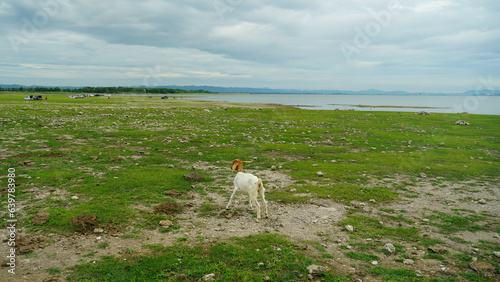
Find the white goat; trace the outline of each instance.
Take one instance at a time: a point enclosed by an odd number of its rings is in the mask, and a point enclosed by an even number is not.
[[[260,209],[260,205],[257,200],[258,195],[260,194],[262,198],[264,204],[265,210],[265,217],[268,218],[268,214],[267,203],[264,196],[265,190],[261,179],[252,174],[242,172],[242,163],[246,163],[238,160],[236,160],[240,162],[238,166],[234,166],[235,162],[233,160],[232,170],[238,170],[234,180],[234,184],[235,188],[226,207],[228,209],[235,194],[239,190],[248,194],[250,206],[253,210],[252,202],[256,204],[257,212],[257,221],[258,223],[261,217]]]

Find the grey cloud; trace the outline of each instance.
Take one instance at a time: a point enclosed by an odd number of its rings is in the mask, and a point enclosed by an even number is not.
[[[290,83],[301,84],[303,88],[354,88],[355,75],[374,84],[366,88],[399,88],[405,91],[403,78],[396,86],[394,77],[424,80],[429,72],[445,72],[460,81],[474,80],[477,73],[496,73],[493,64],[499,60],[498,49],[500,26],[498,1],[478,1],[424,0],[420,1],[400,0],[400,6],[397,12],[389,15],[388,22],[379,22],[387,13],[389,0],[363,1],[278,0],[274,1],[246,0],[228,2],[224,0],[146,1],[118,0],[101,1],[91,0],[46,0],[45,3],[60,1],[59,10],[48,18],[48,22],[20,44],[19,52],[13,52],[8,39],[0,43],[0,48],[5,55],[0,60],[0,65],[49,64],[56,67],[48,69],[46,76],[58,66],[73,69],[76,82],[79,71],[89,77],[85,81],[91,81],[92,71],[100,74],[95,77],[116,77],[121,73],[139,79],[147,66],[161,65],[166,77],[184,83],[224,84],[237,83],[242,86],[266,83],[270,86],[287,88]],[[45,11],[39,1],[12,0],[0,2],[0,35],[5,38],[13,34],[21,37],[25,18],[32,23],[34,14]],[[344,43],[356,48],[349,61],[341,47]],[[227,8],[221,16],[214,3],[222,3]],[[20,77],[29,77],[29,69],[19,68]],[[360,39],[369,39],[365,44],[359,44]],[[8,76],[0,70],[0,78]],[[41,72],[32,72],[33,76],[39,76]],[[91,72],[82,70],[93,67]]]

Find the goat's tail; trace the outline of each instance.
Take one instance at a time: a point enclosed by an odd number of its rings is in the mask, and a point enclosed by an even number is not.
[[[252,163],[254,161],[240,161],[243,163]]]
[[[264,189],[262,181],[259,177],[258,179],[258,191],[260,191]]]

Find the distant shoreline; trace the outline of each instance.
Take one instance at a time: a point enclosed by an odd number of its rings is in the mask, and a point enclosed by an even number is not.
[[[330,105],[334,105],[355,107],[366,108],[408,108],[427,109],[449,109],[446,107],[440,107],[420,106],[408,106],[388,105],[365,105],[357,104],[359,105],[349,104],[327,104]]]

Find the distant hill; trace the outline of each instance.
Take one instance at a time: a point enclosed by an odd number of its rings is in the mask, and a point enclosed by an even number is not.
[[[500,95],[500,90],[489,90],[485,89],[481,90],[470,90],[462,93],[422,92],[392,91],[387,91],[375,89],[370,89],[358,91],[325,89],[323,90],[309,90],[287,89],[260,88],[242,87],[230,87],[208,86],[202,86],[190,85],[184,86],[172,85],[158,86],[150,87],[141,85],[132,87],[137,88],[163,88],[189,90],[203,90],[215,93],[238,93],[261,94],[341,94],[364,95]],[[36,85],[29,86],[14,84],[0,84],[0,88],[16,88],[23,87],[27,88],[40,87],[45,87]],[[84,87],[62,86],[57,86],[61,89],[80,89]]]
[[[262,94],[346,94],[369,95],[500,95],[500,90],[478,90],[480,91],[471,90],[461,93],[426,92],[389,91],[385,91],[376,89],[370,89],[358,91],[324,89],[326,90],[309,90],[287,89],[258,88],[240,87],[228,87],[206,86],[199,86],[191,85],[185,86],[170,85],[166,86],[156,86],[159,88],[169,88],[189,90],[205,90],[217,93],[239,93]]]

